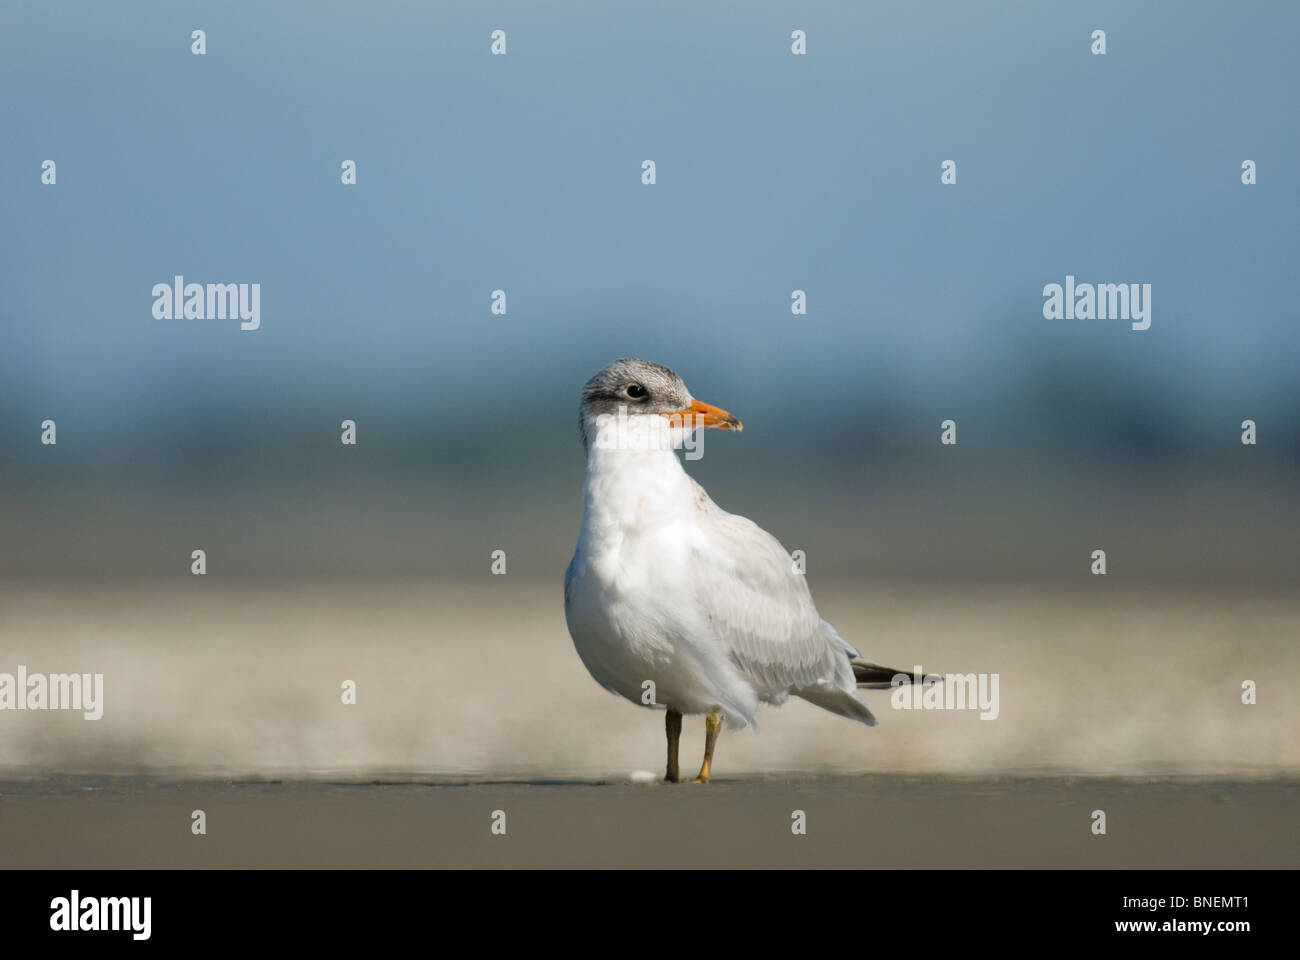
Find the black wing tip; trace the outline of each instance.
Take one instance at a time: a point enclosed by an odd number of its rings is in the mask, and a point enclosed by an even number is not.
[[[904,684],[914,683],[916,679],[912,673],[854,659],[851,663],[857,687],[869,689],[887,689]],[[923,678],[923,684],[933,683],[939,678],[927,673]]]

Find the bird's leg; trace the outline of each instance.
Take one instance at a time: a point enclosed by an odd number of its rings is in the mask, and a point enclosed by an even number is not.
[[[722,725],[722,718],[720,712],[716,709],[705,717],[706,729],[705,751],[702,766],[699,773],[693,782],[698,783],[709,783],[711,763],[715,745]]]
[[[671,783],[676,783],[680,781],[679,770],[679,742],[682,726],[682,714],[674,709],[668,708],[666,718],[667,750],[667,767],[665,781]]]

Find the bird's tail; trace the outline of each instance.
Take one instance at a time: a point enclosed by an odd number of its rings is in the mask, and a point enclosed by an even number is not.
[[[912,684],[918,679],[911,673],[871,663],[855,658],[850,661],[857,687],[863,689],[885,690],[903,684]],[[936,678],[928,674],[921,679],[923,684],[933,683]]]
[[[841,689],[828,682],[820,682],[810,686],[792,690],[793,694],[829,711],[851,719],[857,720],[869,726],[875,726],[877,721],[866,703],[859,699],[853,691]]]

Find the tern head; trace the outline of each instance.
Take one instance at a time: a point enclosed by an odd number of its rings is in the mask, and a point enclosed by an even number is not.
[[[694,399],[680,376],[666,367],[643,360],[623,358],[614,361],[593,376],[584,386],[580,409],[580,427],[585,445],[589,445],[603,423],[621,419],[635,428],[638,423],[649,428],[684,434],[704,427],[743,430],[741,422],[729,412]]]

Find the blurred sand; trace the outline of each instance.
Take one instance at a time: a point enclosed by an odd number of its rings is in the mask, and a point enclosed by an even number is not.
[[[0,712],[0,777],[73,773],[146,773],[169,776],[365,776],[376,771],[482,779],[624,779],[635,769],[663,773],[663,716],[600,690],[584,671],[565,630],[560,584],[503,576],[470,582],[354,581],[259,584],[182,579],[147,583],[5,583],[0,586],[0,671],[101,672],[105,675],[105,716],[93,722],[71,713]],[[988,775],[1273,776],[1299,773],[1300,598],[1293,592],[1126,586],[1112,576],[1072,586],[811,584],[822,614],[869,658],[899,668],[1000,674],[1001,715],[985,722],[972,712],[895,712],[886,693],[867,694],[881,724],[869,730],[797,701],[760,712],[760,731],[724,732],[714,770],[723,779],[776,773]],[[698,763],[704,723],[687,717],[682,767]],[[1246,678],[1259,684],[1258,705],[1242,706],[1239,687]],[[340,683],[357,682],[358,705],[340,704]]]

